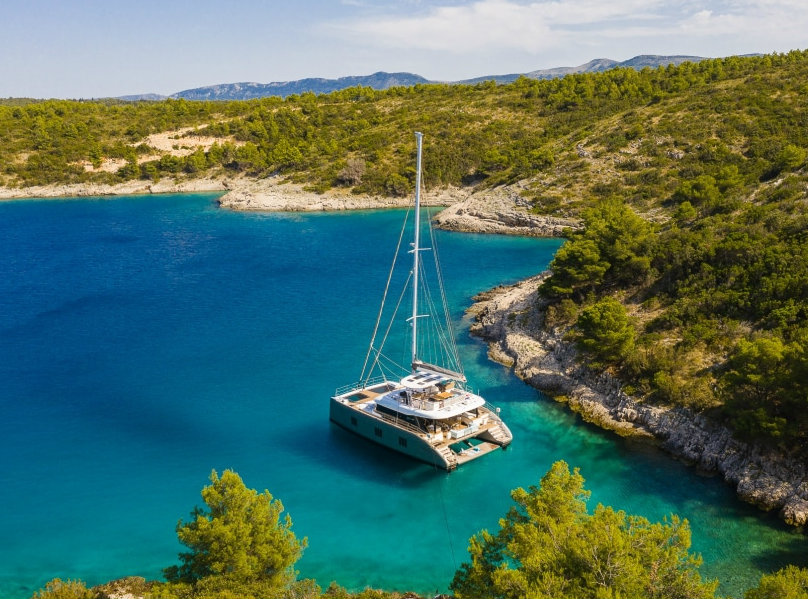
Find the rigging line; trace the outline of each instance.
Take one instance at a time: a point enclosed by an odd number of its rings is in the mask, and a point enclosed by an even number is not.
[[[450,313],[443,274],[432,216],[432,207],[426,206],[428,227],[436,275],[441,298],[442,310],[442,316],[445,326],[437,327],[438,332],[442,339],[445,350],[445,355],[450,358],[449,362],[454,362],[452,368],[460,373],[464,374],[463,366],[457,344],[457,334]],[[426,191],[426,178],[422,179],[424,191]],[[438,311],[434,308],[432,312],[437,315]],[[431,300],[433,307],[435,301]],[[424,167],[421,172],[425,172]]]
[[[404,234],[409,216],[410,208],[408,208],[403,221],[398,241],[388,276],[383,296],[379,310],[368,350],[363,365],[360,380],[364,379],[366,370],[370,357],[383,313],[385,302],[395,268]]]
[[[443,312],[446,324],[446,328],[450,342],[449,347],[449,351],[459,367],[459,372],[463,373],[455,340],[455,333],[451,318],[445,291],[445,285],[437,245],[434,228],[430,218],[429,225],[430,240],[434,248],[434,257],[436,272],[440,293]]]
[[[429,286],[425,285],[423,287],[425,302],[429,307],[429,312],[434,315],[441,315],[442,319],[437,317],[433,318],[433,325],[427,330],[435,335],[432,343],[438,344],[444,351],[440,353],[445,355],[449,363],[455,362],[459,362],[453,340],[448,334],[448,325],[447,321],[449,317],[445,312],[440,312],[434,300],[434,296]],[[458,370],[454,365],[450,365],[454,370]]]
[[[447,537],[453,566],[456,571],[457,569],[457,561],[450,527],[449,525],[448,512],[446,508],[446,503],[443,491],[443,484],[446,479],[444,478],[438,488],[438,493],[440,500],[445,525],[447,533]],[[435,473],[438,473],[437,460],[436,455],[433,453],[432,463]]]
[[[394,360],[386,356],[382,356],[390,365],[387,366],[387,370],[391,375],[391,376],[395,374],[396,370],[394,370],[394,366],[399,372],[406,370],[405,367]],[[386,366],[380,363],[379,368],[383,370]]]
[[[378,357],[374,364],[376,366],[381,370],[387,368],[390,372],[394,372],[392,367],[394,367],[400,371],[406,369],[402,365],[395,360],[389,356],[385,354],[378,354]],[[393,366],[387,365],[381,361],[383,360]]]
[[[376,368],[384,376],[387,372],[394,376],[395,372],[394,367],[400,372],[406,369],[403,366],[385,354],[381,354],[379,350],[372,348],[377,352],[376,357],[370,369],[368,378],[370,378]],[[384,360],[390,364],[389,366],[381,361]]]
[[[435,364],[440,364],[440,353],[435,351],[435,343],[436,325],[438,325],[434,318],[430,318],[427,326],[421,328],[422,333],[419,339],[419,356],[429,362]],[[426,307],[425,312],[431,315],[434,313],[429,297],[425,296],[424,306]]]
[[[448,360],[451,362],[458,362],[456,352],[454,349],[454,342],[448,331],[448,327],[445,326],[437,329],[438,340],[441,346],[444,350]],[[430,300],[434,307],[434,300],[430,294]],[[436,305],[434,309],[437,314],[438,311]],[[458,369],[453,367],[453,369],[457,370]]]
[[[456,332],[452,322],[445,290],[444,280],[439,258],[437,242],[436,243],[434,228],[432,225],[432,219],[428,218],[429,231],[431,244],[432,244],[437,276],[446,323],[449,337],[451,341],[451,351],[458,367],[458,372],[464,374],[462,363],[460,360],[459,353],[456,342]]]
[[[412,277],[412,273],[411,272],[402,288],[402,290],[381,342],[376,352],[376,356],[373,363],[374,367],[377,364],[380,356],[381,358],[383,349],[395,320],[396,315],[405,295],[407,288]],[[364,367],[363,369],[363,375],[364,373]]]
[[[457,563],[454,546],[450,529],[447,509],[442,487],[442,484],[439,488],[439,494],[447,533],[447,537],[454,569],[457,570]]]
[[[444,332],[437,318],[431,318],[430,326],[427,330],[428,334],[424,342],[424,348],[428,347],[432,349],[433,363],[439,365],[446,360],[440,356],[445,356],[446,352],[435,351],[440,347],[445,348],[445,341],[443,340]],[[427,288],[425,295],[425,299],[424,303],[428,306],[428,311],[433,314],[438,314],[432,297]]]
[[[423,333],[420,339],[422,349],[423,357],[426,357],[432,339],[434,334],[434,329],[439,328],[439,323],[435,318],[436,313],[434,310],[434,306],[430,296],[430,289],[427,283],[427,276],[425,267],[422,262],[420,270],[422,275],[421,279],[423,282],[421,288],[423,303],[426,308],[425,312],[431,315],[428,327],[422,328]],[[435,362],[432,358],[435,354],[430,354],[430,361]]]

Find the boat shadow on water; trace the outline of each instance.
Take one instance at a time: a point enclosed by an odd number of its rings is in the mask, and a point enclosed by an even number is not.
[[[323,471],[338,472],[355,479],[376,484],[387,482],[392,485],[416,490],[428,484],[436,477],[446,476],[447,472],[437,467],[413,460],[405,455],[380,445],[372,444],[335,424],[327,421],[314,423],[281,433],[276,439],[285,449],[319,465]]]
[[[376,444],[371,445],[372,450],[368,451],[368,442],[363,439],[331,422],[328,438],[332,453],[331,462],[335,463],[345,472],[377,482],[381,479],[387,478],[400,484],[402,481],[409,482],[413,489],[422,486],[436,476],[447,476],[447,472],[437,466],[417,461],[392,449]]]

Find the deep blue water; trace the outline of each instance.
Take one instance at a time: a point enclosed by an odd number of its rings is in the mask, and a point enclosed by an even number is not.
[[[300,575],[357,589],[369,585],[391,589],[444,590],[465,556],[468,538],[483,527],[493,528],[510,505],[509,490],[536,483],[556,459],[580,467],[594,504],[600,502],[657,520],[672,512],[691,520],[694,549],[705,557],[704,575],[722,579],[721,591],[738,595],[762,573],[790,563],[807,566],[805,538],[735,499],[732,490],[717,478],[705,478],[656,450],[595,429],[517,380],[504,368],[487,360],[483,344],[469,337],[462,312],[476,292],[543,271],[560,241],[438,233],[450,302],[459,322],[461,350],[469,378],[502,412],[516,437],[512,446],[447,475],[365,443],[328,423],[328,399],[335,388],[358,378],[403,212],[399,211],[317,214],[242,214],[219,210],[212,195],[166,195],[128,198],[3,202],[0,212],[0,597],[27,597],[52,577],[79,578],[92,585],[129,574],[157,578],[181,550],[173,528],[197,503],[211,470],[236,469],[249,487],[272,492],[293,516],[295,533],[310,541],[299,567]]]

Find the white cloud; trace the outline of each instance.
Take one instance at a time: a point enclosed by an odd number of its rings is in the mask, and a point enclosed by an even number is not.
[[[787,43],[789,48],[804,47],[808,28],[808,5],[802,0],[559,0],[525,2],[516,0],[477,0],[469,3],[423,7],[412,15],[376,13],[351,20],[330,23],[325,27],[330,33],[363,45],[384,49],[404,49],[481,55],[490,52],[537,55],[547,50],[574,46],[603,47],[606,51],[614,40],[622,40],[626,46],[633,41],[638,53],[653,51],[654,47],[678,45],[682,51],[695,52],[715,47],[714,55],[720,55],[719,38],[723,38],[725,49],[732,43],[756,44],[745,51],[768,51],[769,47],[780,48]]]
[[[765,46],[753,49],[763,52],[771,48],[777,48],[781,50],[804,48],[808,46],[808,4],[803,0],[722,0],[708,3],[709,7],[684,15],[674,25],[679,32],[696,39],[731,39],[748,44],[761,44]]]
[[[660,18],[648,9],[662,4],[661,0],[617,0],[609,2],[598,0],[560,0],[541,2],[521,3],[511,0],[480,0],[464,5],[438,6],[412,16],[373,16],[350,21],[331,23],[327,28],[335,33],[382,47],[449,51],[455,53],[478,52],[488,50],[517,50],[533,54],[562,43],[573,43],[581,27],[591,28],[599,24],[611,24],[618,20],[641,18]]]

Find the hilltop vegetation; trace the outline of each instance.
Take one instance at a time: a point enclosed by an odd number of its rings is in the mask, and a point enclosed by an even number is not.
[[[628,68],[542,81],[524,78],[500,87],[489,81],[476,85],[418,85],[379,91],[368,88],[352,88],[325,95],[306,94],[238,102],[195,102],[184,100],[149,102],[4,101],[0,107],[0,140],[3,186],[93,181],[104,182],[167,176],[284,174],[323,190],[336,185],[349,185],[358,192],[407,193],[413,184],[411,130],[425,132],[427,162],[426,183],[430,186],[484,182],[491,185],[538,177],[531,196],[540,210],[566,210],[627,185],[640,204],[661,199],[671,172],[701,161],[694,147],[714,138],[720,144],[709,153],[720,160],[723,146],[750,162],[743,170],[750,178],[771,169],[785,144],[805,145],[806,132],[793,121],[804,89],[805,53],[794,53],[756,58],[727,58],[639,71]],[[189,127],[221,140],[217,146],[177,159],[147,145],[147,135]],[[626,152],[631,155],[620,162],[619,177],[590,168],[581,155],[595,155],[612,163]],[[91,172],[85,167],[113,158],[129,162],[115,173]],[[361,178],[340,176],[350,158],[365,164]]]
[[[451,185],[497,186],[520,181],[524,203],[538,214],[581,217],[587,228],[571,235],[552,264],[554,274],[542,289],[554,302],[548,311],[547,326],[566,328],[595,366],[619,373],[636,395],[656,402],[688,406],[728,422],[740,435],[800,452],[808,435],[808,178],[808,52],[717,59],[653,69],[621,69],[544,81],[522,78],[508,85],[423,85],[379,91],[357,87],[321,96],[311,94],[237,102],[141,102],[3,101],[0,105],[0,184],[7,187],[76,182],[120,182],[133,179],[282,176],[321,193],[338,186],[362,194],[406,195],[414,182],[412,130],[425,132],[425,184],[430,188]],[[150,145],[150,134],[173,131],[178,149],[188,141],[182,135],[204,136],[217,142],[180,153]]]

